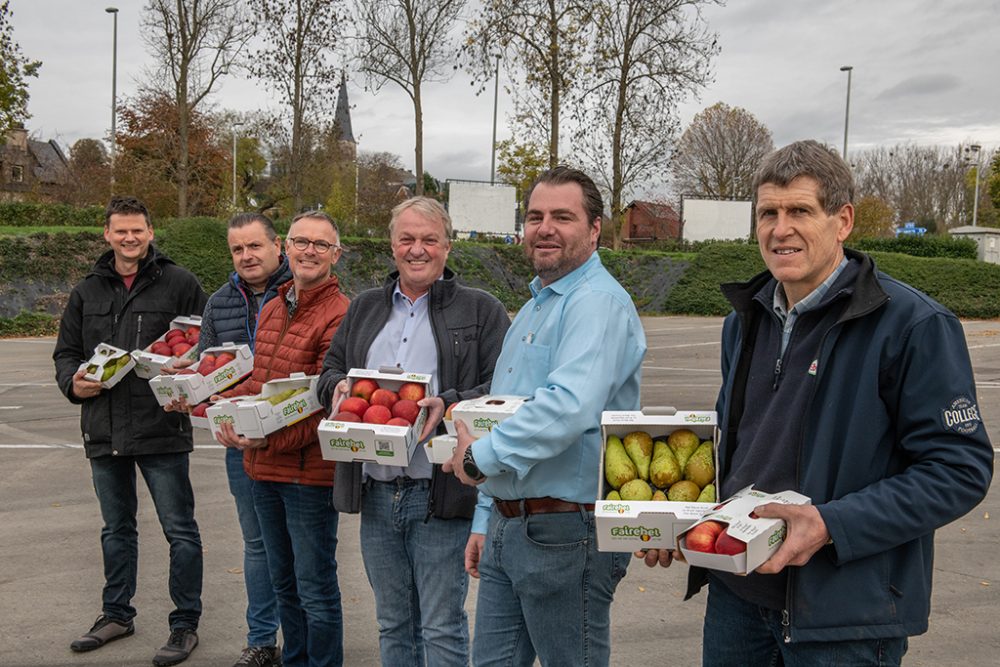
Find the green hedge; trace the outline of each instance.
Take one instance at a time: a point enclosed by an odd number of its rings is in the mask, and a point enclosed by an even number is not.
[[[48,314],[40,313],[23,312],[12,318],[0,318],[0,338],[57,335],[59,326],[59,319]]]
[[[868,238],[850,239],[847,244],[849,247],[866,252],[898,253],[918,257],[933,257],[977,260],[977,245],[974,240],[967,238],[958,238],[940,235],[920,236],[905,235],[892,238]]]
[[[23,202],[0,202],[0,225],[17,227],[40,226],[103,226],[105,208],[96,206],[84,207],[76,207],[64,204],[29,203]]]

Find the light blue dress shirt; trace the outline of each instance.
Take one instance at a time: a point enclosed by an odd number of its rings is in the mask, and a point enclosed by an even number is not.
[[[641,364],[646,350],[644,331],[630,296],[604,268],[596,251],[583,265],[544,288],[537,276],[529,286],[533,297],[521,308],[505,337],[491,385],[491,394],[534,397],[512,416],[472,445],[473,457],[487,480],[479,486],[480,496],[472,531],[485,534],[493,497],[508,500],[550,496],[572,502],[593,503],[597,497],[601,446],[600,419],[603,410],[634,410],[640,407]]]
[[[438,364],[437,349],[428,312],[429,292],[412,301],[399,290],[398,280],[392,296],[393,307],[389,318],[369,349],[365,368],[376,369],[382,366],[394,366],[409,372],[431,374],[432,378],[427,396],[436,395],[438,390],[436,376]],[[432,465],[428,460],[422,446],[417,446],[408,466],[404,467],[363,463],[363,473],[379,481],[389,481],[401,476],[406,476],[415,479],[431,479]]]

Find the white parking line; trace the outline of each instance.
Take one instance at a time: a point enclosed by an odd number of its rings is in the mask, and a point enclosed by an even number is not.
[[[670,367],[663,367],[643,365],[643,370],[672,371],[699,373],[707,373],[720,374],[720,369],[700,369],[692,368]]]
[[[674,349],[695,347],[702,346],[717,346],[721,345],[721,341],[711,341],[713,342],[690,343],[648,347],[647,350],[657,350]]]
[[[0,410],[13,410],[20,409],[23,407],[21,406],[0,406]]]
[[[52,382],[50,383],[0,383],[0,387],[9,387],[13,388],[22,387],[54,387],[58,386],[56,383]]]

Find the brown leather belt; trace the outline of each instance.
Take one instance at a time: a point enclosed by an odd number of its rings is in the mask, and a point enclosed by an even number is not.
[[[594,504],[582,504],[569,502],[549,497],[518,500],[506,500],[494,499],[495,506],[500,514],[508,519],[533,514],[564,513],[594,510]]]

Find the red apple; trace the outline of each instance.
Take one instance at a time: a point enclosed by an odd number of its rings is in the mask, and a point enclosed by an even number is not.
[[[216,357],[211,354],[204,354],[202,357],[197,367],[197,373],[203,376],[207,376],[215,369]]]
[[[206,403],[201,403],[194,407],[191,413],[191,416],[198,417],[207,417],[206,413],[209,403],[205,402]]]
[[[176,339],[183,339],[185,335],[184,331],[179,329],[170,329],[165,335],[164,339],[168,344],[172,344]]]
[[[177,373],[178,375],[182,375],[195,374],[196,371],[192,368],[186,367],[187,368],[180,369]]]
[[[162,341],[157,341],[150,346],[149,351],[154,354],[165,356],[172,356],[172,349],[170,344]]]
[[[453,403],[447,407],[444,414],[443,419],[448,420],[453,420],[452,411],[457,403]]]
[[[715,552],[720,554],[729,555],[735,555],[745,552],[746,548],[745,543],[729,535],[728,532],[721,532],[715,542]]]
[[[347,411],[341,411],[336,414],[332,419],[333,421],[350,422],[360,422],[361,418],[353,412]]]
[[[390,390],[380,388],[374,391],[371,396],[370,403],[373,405],[380,405],[390,409],[399,399],[398,395],[394,392]]]
[[[406,427],[410,427],[412,424],[405,419],[398,417],[393,417],[386,422],[386,425],[399,426]]]
[[[362,422],[370,424],[385,424],[392,418],[390,410],[383,405],[371,405],[365,412],[362,418]]]
[[[410,400],[415,402],[425,398],[425,385],[423,384],[412,382],[408,382],[401,385],[398,391],[398,395],[401,400]]]
[[[724,525],[715,521],[707,521],[692,528],[685,536],[685,543],[688,549],[706,553],[715,553],[715,544],[717,536],[722,533],[724,529]]]
[[[200,326],[191,325],[186,329],[185,334],[187,336],[191,336],[198,337],[200,334]]]
[[[173,345],[171,349],[172,351],[172,356],[179,357],[187,353],[191,348],[192,350],[192,345],[186,342],[180,342]]]
[[[393,417],[405,419],[411,425],[416,421],[420,408],[415,401],[408,399],[401,399],[392,406],[391,410]]]
[[[227,364],[231,363],[235,358],[234,354],[228,352],[224,352],[219,354],[216,360],[214,365],[214,369],[218,369],[223,367]]]
[[[360,418],[365,414],[366,410],[370,407],[368,402],[364,399],[357,397],[350,397],[343,400],[340,405],[340,411],[352,412]]]
[[[350,396],[362,398],[366,401],[370,401],[372,394],[380,388],[377,383],[373,380],[365,378],[361,378],[354,381],[351,387]]]

